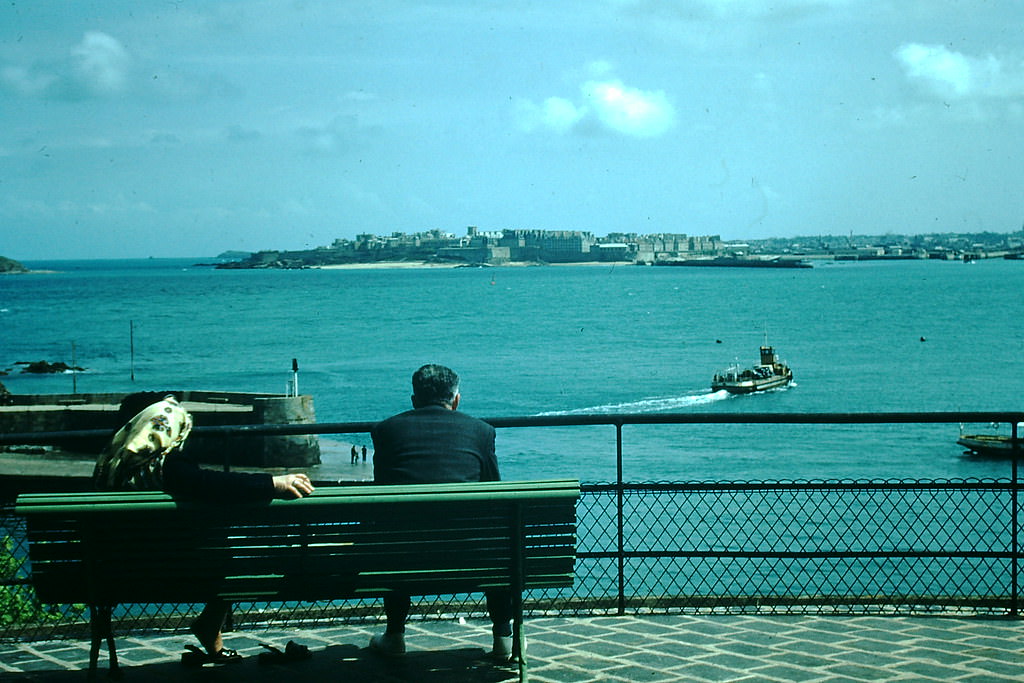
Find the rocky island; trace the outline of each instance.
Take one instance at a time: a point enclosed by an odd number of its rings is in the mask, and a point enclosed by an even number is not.
[[[0,257],[0,274],[20,274],[29,272],[29,269],[17,261],[1,256]]]

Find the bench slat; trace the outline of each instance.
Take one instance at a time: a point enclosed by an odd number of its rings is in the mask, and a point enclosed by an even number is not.
[[[417,498],[440,503],[464,502],[475,499],[486,499],[494,501],[520,501],[563,497],[575,500],[579,495],[579,483],[572,480],[547,480],[523,482],[474,482],[468,490],[465,484],[333,486],[319,488],[311,495],[298,501],[275,500],[268,503],[232,507],[273,507],[302,508],[325,506],[374,504],[389,506],[397,504],[419,504]],[[187,506],[162,493],[145,491],[107,492],[22,494],[18,497],[16,509],[17,514],[26,514],[64,511],[79,514],[99,514],[126,505],[133,513],[148,509],[173,509]]]

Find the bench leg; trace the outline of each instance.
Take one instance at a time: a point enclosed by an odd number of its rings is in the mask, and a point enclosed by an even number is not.
[[[121,678],[121,673],[118,661],[115,642],[112,631],[112,606],[90,605],[90,619],[91,641],[88,677],[89,681],[94,680],[98,664],[99,652],[101,644],[105,639],[109,655],[109,667],[108,676],[112,678]]]
[[[512,650],[513,658],[518,661],[519,679],[520,683],[527,683],[528,679],[526,652],[527,650],[525,638],[523,631],[523,603],[521,591],[513,591],[512,598],[513,605],[512,642]]]

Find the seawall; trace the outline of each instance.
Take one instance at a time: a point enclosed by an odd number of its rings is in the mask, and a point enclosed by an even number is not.
[[[122,426],[118,416],[119,404],[126,394],[93,394],[9,395],[5,397],[5,405],[0,405],[0,434],[12,434],[91,430],[108,430],[111,434]],[[172,391],[163,392],[173,394],[193,416],[195,426],[213,426],[275,424],[312,424],[316,422],[313,397],[308,395],[292,396],[232,392]],[[221,464],[229,457],[232,465],[254,467],[307,467],[321,463],[319,441],[317,435],[214,437],[193,433],[186,446],[189,453],[204,463]],[[61,452],[94,459],[110,436],[94,438],[78,438],[59,444]]]

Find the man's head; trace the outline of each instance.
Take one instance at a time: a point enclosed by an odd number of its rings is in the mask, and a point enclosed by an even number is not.
[[[454,371],[444,366],[433,364],[429,364],[421,367],[413,374],[412,379],[413,392],[412,401],[414,408],[436,405],[455,410],[459,402],[459,377]]]

